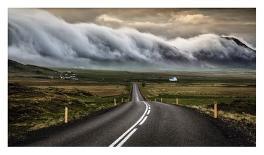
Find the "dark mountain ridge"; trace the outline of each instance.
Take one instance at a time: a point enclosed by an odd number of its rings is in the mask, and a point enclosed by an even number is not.
[[[44,67],[36,66],[35,65],[23,64],[13,60],[8,59],[8,72],[11,73],[29,73],[34,74],[49,75],[53,75],[58,74],[58,72],[54,70]]]

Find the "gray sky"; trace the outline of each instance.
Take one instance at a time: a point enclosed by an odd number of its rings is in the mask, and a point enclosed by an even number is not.
[[[103,25],[114,28],[125,27],[129,27],[134,28],[142,32],[146,32],[169,39],[173,39],[178,37],[182,37],[186,38],[205,33],[213,33],[221,35],[235,35],[241,38],[255,46],[256,42],[256,16],[255,9],[45,9],[58,17],[62,18],[68,22],[73,23],[85,22],[86,23],[95,23],[99,25]]]

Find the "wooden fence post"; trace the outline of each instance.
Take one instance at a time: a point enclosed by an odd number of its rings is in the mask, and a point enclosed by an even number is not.
[[[176,98],[176,104],[178,104],[178,98]]]
[[[155,101],[156,103],[156,99],[155,97]]]
[[[68,107],[65,107],[65,113],[64,122],[67,123],[68,123]]]
[[[215,100],[214,105],[214,118],[217,118],[218,116],[217,103]]]
[[[114,97],[114,106],[116,106],[116,99]]]
[[[162,103],[162,99],[161,97],[161,101]]]

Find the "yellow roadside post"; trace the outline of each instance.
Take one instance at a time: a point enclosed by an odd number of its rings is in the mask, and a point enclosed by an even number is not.
[[[68,123],[68,107],[65,107],[65,115],[64,122],[67,123]]]
[[[215,100],[214,103],[214,118],[217,118],[218,116],[217,106],[217,102]]]
[[[114,97],[114,106],[116,106],[116,99]]]

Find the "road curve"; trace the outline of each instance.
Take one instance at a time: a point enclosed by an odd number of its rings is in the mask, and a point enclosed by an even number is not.
[[[187,108],[156,102],[149,102],[145,101],[139,90],[137,84],[133,84],[132,97],[132,101],[124,104],[116,108],[98,116],[80,123],[68,126],[60,130],[53,133],[50,133],[44,138],[39,139],[26,146],[109,146],[113,147],[128,146],[229,146],[230,144],[228,140],[224,135],[221,130],[216,127],[213,123],[199,113]]]

